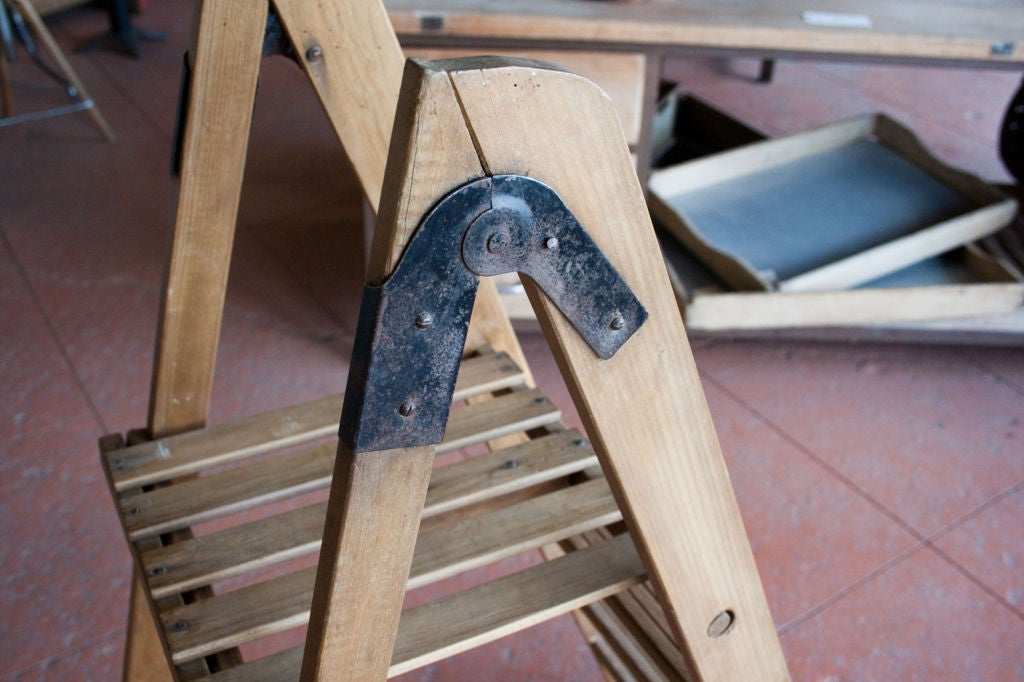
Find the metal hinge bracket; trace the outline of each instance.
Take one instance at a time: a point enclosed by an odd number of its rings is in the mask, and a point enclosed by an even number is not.
[[[463,185],[440,201],[421,223],[389,279],[382,285],[365,287],[340,427],[341,440],[354,452],[436,444],[442,440],[478,284],[478,276],[518,272],[534,281],[601,358],[608,359],[645,323],[647,311],[551,187],[524,176],[506,175],[485,178]]]

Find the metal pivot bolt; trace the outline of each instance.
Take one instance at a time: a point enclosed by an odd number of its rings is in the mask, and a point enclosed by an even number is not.
[[[312,62],[319,62],[323,57],[323,49],[319,46],[315,45],[306,50],[306,57],[307,61]]]
[[[464,233],[462,245],[463,260],[469,271],[479,276],[490,276],[516,272],[526,276],[543,291],[586,341],[600,359],[609,359],[647,319],[647,311],[583,227],[554,190],[540,182],[524,176],[507,175],[487,178],[491,185],[490,209],[476,215]],[[621,315],[622,321],[611,328],[612,317]]]
[[[623,329],[625,325],[625,321],[624,317],[620,314],[615,314],[610,321],[609,328],[616,331]]]
[[[486,247],[489,252],[494,253],[501,251],[507,247],[509,239],[508,234],[503,232],[496,232],[488,237],[486,243]]]

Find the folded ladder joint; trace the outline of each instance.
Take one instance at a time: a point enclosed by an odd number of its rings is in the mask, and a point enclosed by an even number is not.
[[[516,175],[502,175],[486,179],[492,185],[492,209],[479,217],[466,231],[462,254],[469,269],[477,275],[495,275],[518,272],[531,278],[569,321],[597,355],[604,360],[612,357],[646,320],[648,312],[552,187],[534,179]]]
[[[364,290],[340,427],[341,441],[354,453],[438,444],[442,441],[480,275],[520,272],[532,278],[601,358],[610,358],[647,319],[645,308],[555,192],[545,184],[523,176],[503,175],[472,181],[451,192],[434,207],[415,232],[392,275],[380,286],[367,285]]]

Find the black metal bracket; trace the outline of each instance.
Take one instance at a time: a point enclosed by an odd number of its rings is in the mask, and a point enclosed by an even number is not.
[[[464,185],[442,199],[421,223],[389,279],[383,285],[365,287],[340,425],[341,440],[353,453],[434,444],[442,441],[480,275],[520,272],[537,283],[601,359],[610,358],[646,320],[646,310],[555,192],[545,184],[522,176],[507,175],[484,178]]]
[[[505,175],[490,178],[492,185],[492,209],[475,220],[466,232],[462,250],[463,259],[471,271],[478,275],[495,275],[517,271],[533,280],[570,322],[600,358],[609,359],[646,320],[647,311],[554,190],[543,183],[525,176]]]

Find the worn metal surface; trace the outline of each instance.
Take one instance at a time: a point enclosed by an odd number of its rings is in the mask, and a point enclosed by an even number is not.
[[[391,277],[380,287],[367,286],[364,290],[341,421],[340,438],[354,452],[379,450],[439,443],[443,438],[456,378],[479,279],[466,268],[459,255],[463,233],[469,223],[490,207],[490,184],[474,184],[455,191],[436,206],[419,227]]]
[[[506,175],[492,177],[492,209],[479,217],[467,230],[462,249],[463,257],[470,270],[482,276],[518,272],[531,278],[560,310],[600,358],[609,359],[647,319],[647,311],[553,189],[541,182],[523,176]]]
[[[646,319],[647,312],[551,187],[522,176],[497,176],[468,183],[445,197],[424,219],[389,279],[379,287],[367,286],[364,290],[340,427],[341,441],[355,453],[440,443],[443,438],[479,277],[516,271],[535,280],[601,358],[610,358]]]

